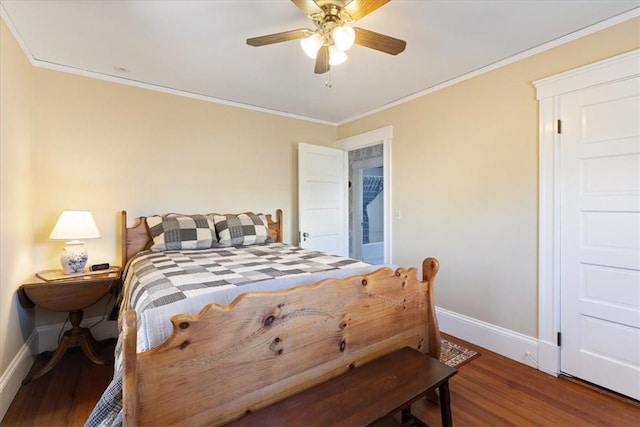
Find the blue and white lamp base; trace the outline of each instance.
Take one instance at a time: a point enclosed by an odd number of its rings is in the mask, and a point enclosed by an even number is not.
[[[64,274],[75,274],[83,272],[88,259],[88,254],[84,242],[80,241],[70,241],[66,243],[61,255],[61,263]]]

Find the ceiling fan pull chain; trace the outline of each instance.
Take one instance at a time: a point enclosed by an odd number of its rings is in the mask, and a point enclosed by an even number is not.
[[[326,81],[325,82],[325,87],[331,89],[332,87],[332,83],[331,70],[329,70],[328,75],[328,77]]]

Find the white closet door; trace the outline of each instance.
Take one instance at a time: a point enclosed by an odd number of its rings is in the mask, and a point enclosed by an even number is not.
[[[636,399],[640,399],[640,78],[635,78],[593,87],[564,95],[560,99],[560,114],[562,129],[560,137],[561,226],[561,371]]]

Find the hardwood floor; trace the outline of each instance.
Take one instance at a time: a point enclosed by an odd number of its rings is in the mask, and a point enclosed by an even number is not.
[[[446,336],[450,340],[480,352],[481,356],[459,369],[459,373],[450,380],[450,388],[454,426],[463,426],[640,426],[640,403],[566,378],[556,378],[471,344]],[[21,388],[0,425],[4,427],[23,426],[81,426],[110,380],[113,367],[93,365],[78,348],[68,351],[61,363],[45,376]],[[413,412],[430,425],[435,426],[440,425],[439,406],[422,399],[412,407]],[[102,352],[112,352],[112,345],[103,347]]]
[[[480,357],[459,368],[459,373],[450,380],[451,403],[454,425],[461,426],[631,426],[636,427],[640,426],[640,403],[614,394],[604,390],[562,377],[557,378],[479,347],[452,337],[446,337],[452,341],[481,353]],[[413,412],[429,425],[440,425],[439,407],[423,401],[412,407]]]
[[[84,355],[79,347],[75,347],[68,350],[62,360],[51,371],[40,378],[22,386],[15,397],[0,426],[38,427],[43,426],[82,426],[98,400],[109,383],[113,374],[113,366],[103,366],[94,364]],[[102,343],[98,350],[100,356],[111,359],[115,343],[115,339]],[[42,366],[47,359],[41,355],[36,359],[32,370]]]

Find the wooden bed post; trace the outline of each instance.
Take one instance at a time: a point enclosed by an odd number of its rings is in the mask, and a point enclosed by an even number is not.
[[[439,262],[434,258],[430,257],[425,259],[422,265],[423,281],[427,282],[427,288],[429,295],[429,304],[427,316],[429,321],[428,342],[428,354],[432,357],[439,359],[441,352],[441,338],[435,308],[434,287],[435,277],[439,269]]]
[[[149,248],[152,241],[146,222],[146,217],[139,217],[136,222],[131,228],[127,227],[127,214],[124,209],[121,214],[121,239],[122,263],[121,267],[125,268],[129,260],[134,257],[137,253]]]
[[[123,408],[122,412],[123,418],[123,423],[125,427],[134,426],[138,425],[137,415],[138,397],[138,390],[136,366],[137,362],[137,320],[135,310],[127,310],[124,317],[123,334],[123,395]]]
[[[277,209],[275,215],[275,221],[273,221],[271,213],[266,215],[268,223],[269,232],[273,241],[281,243],[283,240],[283,222],[282,224],[283,216],[283,212],[281,209]]]
[[[126,210],[121,210],[121,227],[120,231],[121,251],[121,261],[120,268],[124,269],[128,260],[127,247],[129,246],[126,244],[127,238],[127,215]]]

